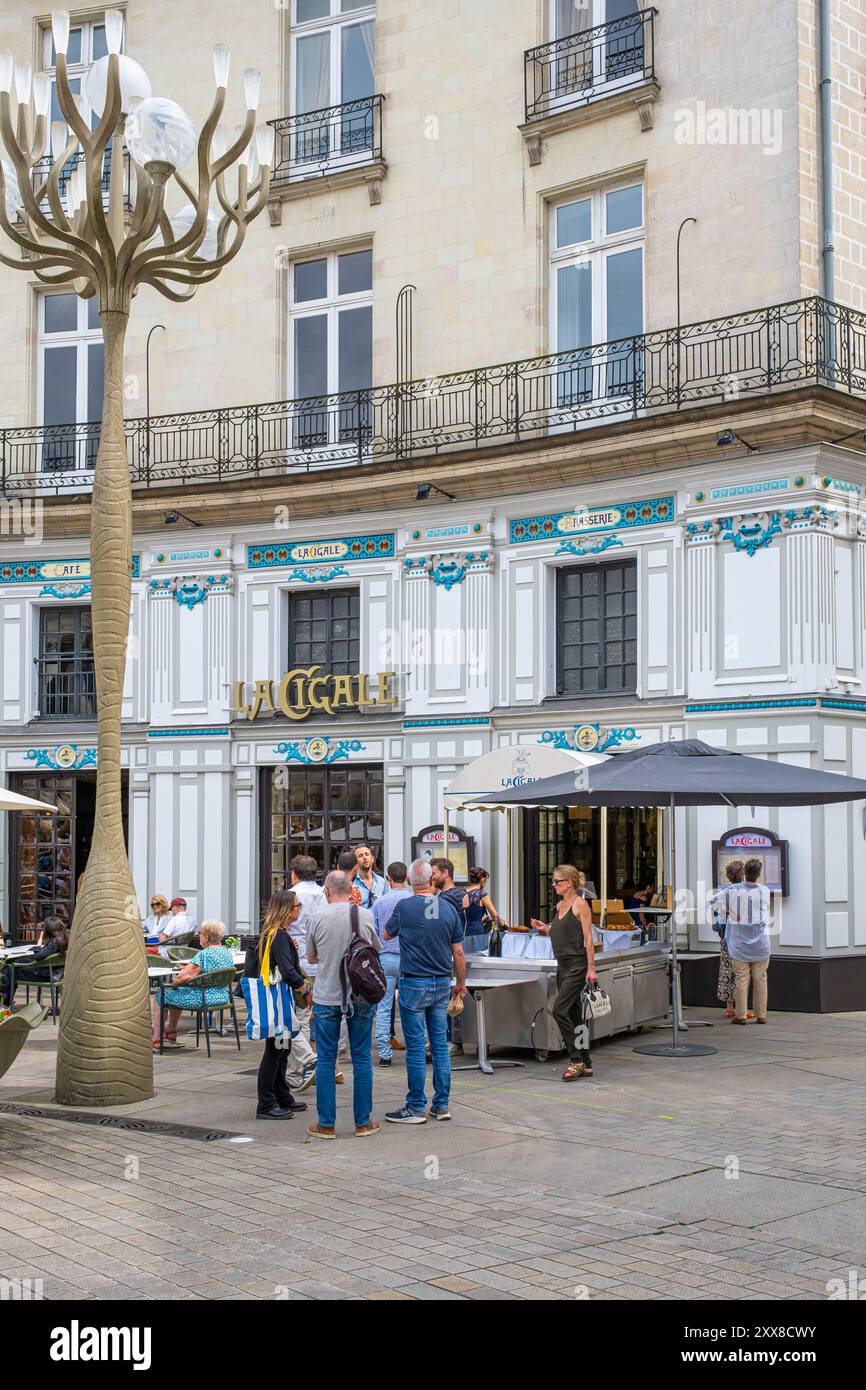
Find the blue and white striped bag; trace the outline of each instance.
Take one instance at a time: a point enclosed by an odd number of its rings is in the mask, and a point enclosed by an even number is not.
[[[279,978],[276,984],[270,984],[270,941],[264,951],[261,976],[255,977],[244,977],[241,983],[247,1010],[246,1033],[249,1040],[296,1037],[300,1030],[295,1025],[292,994],[289,986]]]

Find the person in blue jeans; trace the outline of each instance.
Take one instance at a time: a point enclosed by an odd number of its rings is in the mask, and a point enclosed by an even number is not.
[[[375,1028],[379,1066],[391,1066],[393,1057],[392,1038],[392,1017],[395,993],[400,971],[400,944],[398,939],[386,941],[383,936],[384,929],[398,903],[413,896],[407,885],[408,866],[398,860],[388,865],[387,878],[390,890],[376,901],[372,910],[377,934],[382,944],[380,956],[387,983],[386,994],[377,1006]]]
[[[352,935],[354,913],[360,934],[378,950],[380,946],[371,913],[350,903],[351,882],[345,873],[334,871],[327,876],[323,885],[326,904],[314,911],[307,923],[306,934],[307,960],[318,967],[313,987],[313,1004],[316,1024],[317,1064],[316,1091],[318,1122],[308,1127],[310,1137],[329,1140],[336,1138],[336,1064],[342,1022],[345,1015],[353,1070],[353,1108],[356,1137],[366,1137],[378,1133],[381,1127],[372,1115],[373,1085],[371,1051],[375,1007],[356,999],[344,1000],[341,976],[341,964]]]
[[[462,917],[450,902],[435,894],[431,883],[432,871],[429,861],[418,859],[409,868],[408,881],[413,896],[397,903],[383,932],[384,941],[400,939],[400,967],[398,999],[406,1049],[408,1088],[405,1106],[384,1116],[391,1123],[422,1124],[427,1122],[425,1030],[429,1041],[433,1065],[433,1098],[429,1116],[437,1120],[449,1120],[451,1069],[447,1038],[447,1008],[451,998],[465,995],[466,964],[462,943],[464,932]],[[452,988],[452,974],[457,980]]]

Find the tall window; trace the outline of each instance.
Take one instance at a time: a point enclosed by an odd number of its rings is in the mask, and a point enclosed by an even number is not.
[[[292,378],[291,397],[305,400],[298,410],[295,425],[295,445],[304,448],[318,447],[333,443],[354,443],[368,428],[369,402],[363,395],[332,401],[326,399],[336,393],[366,392],[372,384],[372,250],[362,250],[325,256],[293,264],[290,287]]]
[[[568,695],[635,692],[637,683],[637,568],[635,560],[609,564],[580,566],[557,570],[556,623],[557,647],[557,693]]]
[[[566,405],[629,394],[634,386],[635,365],[639,365],[634,343],[621,340],[642,334],[644,321],[644,228],[643,187],[639,182],[593,192],[551,207],[551,300],[552,352],[570,353],[599,344],[611,344],[605,352],[578,352],[557,367],[557,402]]]
[[[356,675],[360,668],[360,594],[358,590],[323,590],[316,593],[290,593],[289,630],[289,669],[302,668],[318,665],[327,673],[339,675]]]
[[[310,855],[316,860],[320,877],[335,867],[339,854],[363,842],[373,849],[381,868],[384,827],[384,793],[382,765],[319,766],[261,769],[261,894],[264,899],[272,892],[291,887],[291,859],[298,854]]]
[[[75,22],[70,29],[66,58],[70,90],[82,98],[82,113],[94,129],[101,114],[92,112],[87,102],[86,87],[86,77],[90,67],[108,53],[104,23],[98,17],[82,22]],[[53,78],[56,65],[56,55],[50,28],[46,28],[42,34],[43,54],[43,69]],[[50,113],[50,120],[65,120],[58,103],[54,81],[52,81],[52,99]]]
[[[294,0],[292,74],[292,112],[296,117],[319,112],[322,119],[298,123],[294,155],[295,163],[328,161],[339,167],[339,162],[373,146],[373,120],[370,99],[374,94],[375,1],[368,0]],[[347,107],[343,112],[333,112],[335,107]]]
[[[48,719],[94,719],[96,715],[96,701],[91,612],[89,607],[67,606],[60,608],[45,608],[40,611],[40,636],[38,666],[38,706],[41,717]]]
[[[38,307],[38,343],[39,359],[38,388],[40,425],[53,427],[46,431],[43,444],[42,467],[46,472],[93,468],[98,447],[103,388],[104,354],[98,307],[95,297],[85,300],[71,292],[39,294]]]
[[[551,0],[551,40],[576,40],[564,46],[562,54],[556,57],[551,77],[551,96],[563,98],[567,106],[569,94],[574,98],[588,95],[599,86],[604,87],[643,72],[644,58],[643,28],[638,0]],[[601,26],[615,26],[606,32]]]

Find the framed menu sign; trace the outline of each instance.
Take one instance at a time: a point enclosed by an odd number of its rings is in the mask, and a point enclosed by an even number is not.
[[[771,891],[788,896],[788,841],[778,839],[771,831],[751,826],[734,829],[713,843],[713,870],[716,889],[726,886],[728,881],[725,875],[726,866],[733,860],[744,861],[757,858],[762,862],[762,870],[759,881]]]
[[[468,883],[468,870],[474,866],[474,837],[466,835],[462,830],[455,826],[449,824],[448,837],[448,849],[446,853],[444,825],[440,824],[426,827],[412,838],[412,859],[418,858],[430,860],[438,857],[448,857],[454,865],[454,883]]]

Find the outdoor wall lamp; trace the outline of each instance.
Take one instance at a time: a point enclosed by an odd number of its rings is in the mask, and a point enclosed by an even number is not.
[[[164,513],[164,524],[169,525],[175,525],[181,520],[185,522],[192,527],[200,527],[202,524],[196,521],[184,514],[178,511],[168,511]]]
[[[438,493],[449,500],[456,500],[455,496],[433,484],[424,482],[420,484],[417,489],[415,501],[421,502],[426,501],[429,497],[431,490]]]
[[[746,448],[748,453],[759,452],[758,447],[749,443],[738,434],[735,430],[728,428],[718,433],[717,438],[717,447],[728,447],[738,442]]]

